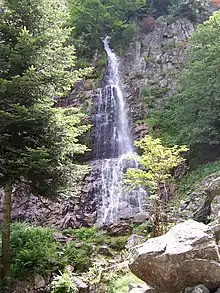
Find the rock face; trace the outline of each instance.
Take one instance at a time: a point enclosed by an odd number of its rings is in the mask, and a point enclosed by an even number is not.
[[[176,76],[186,58],[186,53],[187,41],[193,32],[194,30],[194,25],[185,19],[181,19],[171,24],[165,19],[167,18],[160,17],[156,22],[154,29],[150,33],[143,32],[138,35],[135,42],[131,43],[131,44],[121,61],[122,74],[124,85],[124,89],[130,109],[130,116],[133,121],[139,121],[135,123],[134,132],[135,137],[141,137],[148,132],[147,126],[138,120],[147,119],[149,108],[154,107],[163,103],[176,91]]]
[[[133,273],[148,284],[154,288],[156,292],[173,293],[179,292],[187,287],[191,287],[203,283],[207,288],[216,289],[220,286],[220,268],[219,247],[216,242],[212,231],[210,227],[204,224],[193,221],[186,221],[186,222],[179,224],[174,227],[165,235],[155,238],[149,240],[143,244],[133,248],[130,257],[130,268]]]
[[[207,177],[201,182],[200,187],[190,194],[184,202],[182,202],[176,215],[177,218],[183,218],[187,219],[192,218],[197,221],[207,223],[214,220],[218,217],[218,213],[220,210],[220,173],[216,173]]]

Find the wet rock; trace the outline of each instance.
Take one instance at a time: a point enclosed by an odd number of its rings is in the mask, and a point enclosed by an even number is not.
[[[129,249],[135,246],[143,243],[143,241],[144,243],[146,239],[145,237],[134,234],[132,234],[128,239],[126,244],[125,247],[127,249]]]
[[[135,247],[131,250],[130,261],[130,268],[133,273],[155,289],[160,292],[173,293],[179,292],[185,288],[194,286],[197,284],[202,282],[206,287],[212,289],[218,287],[220,284],[220,273],[219,248],[216,243],[213,233],[209,226],[193,221],[187,221],[174,227],[166,234],[156,238],[152,238],[143,244]]]

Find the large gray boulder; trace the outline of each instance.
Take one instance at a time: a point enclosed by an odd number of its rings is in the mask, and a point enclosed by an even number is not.
[[[205,224],[190,220],[175,226],[166,234],[157,238],[153,238],[142,244],[135,247],[131,250],[129,267],[134,274],[152,287],[158,292],[171,293],[179,292],[187,287],[192,287],[199,284],[204,284],[209,289],[220,287],[220,268],[219,247],[216,242],[214,234],[211,228]]]

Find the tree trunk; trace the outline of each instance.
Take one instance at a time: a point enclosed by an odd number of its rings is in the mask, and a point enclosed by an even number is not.
[[[10,237],[10,232],[11,212],[11,204],[12,186],[12,182],[8,181],[5,186],[5,191],[3,207],[3,217],[2,236],[2,278],[4,278],[5,279],[9,277],[10,270],[10,266],[9,262],[10,258],[10,251],[9,247]]]

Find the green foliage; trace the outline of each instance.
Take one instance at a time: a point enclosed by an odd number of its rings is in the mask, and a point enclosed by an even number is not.
[[[176,192],[180,197],[184,196],[188,194],[197,188],[203,179],[207,177],[209,175],[220,172],[220,162],[219,160],[212,163],[204,164],[200,165],[197,169],[191,171],[184,176],[177,184],[177,192]]]
[[[11,240],[10,244],[11,254],[11,277],[16,279],[21,278],[33,275],[38,273],[44,275],[51,271],[51,268],[59,264],[60,258],[57,252],[57,243],[53,236],[53,230],[39,227],[32,227],[25,224],[18,223],[12,225],[11,230]]]
[[[0,23],[1,37],[0,56],[0,91],[1,95],[0,110],[0,162],[0,186],[4,185],[7,180],[14,181],[23,179],[26,183],[31,183],[32,191],[42,195],[54,197],[62,192],[67,188],[69,180],[74,172],[74,165],[70,165],[75,154],[83,153],[87,148],[79,143],[79,136],[89,128],[81,123],[83,116],[78,109],[60,109],[54,107],[56,96],[65,95],[78,78],[87,72],[70,70],[75,65],[75,47],[67,45],[72,30],[64,26],[68,18],[65,2],[56,0],[43,0],[31,1],[23,0],[19,1],[3,0],[1,5],[2,9]]]
[[[180,17],[187,18],[192,21],[196,22],[203,21],[208,15],[210,5],[210,1],[204,0],[170,0],[169,7],[169,13],[175,17],[177,18]]]
[[[128,284],[142,284],[143,282],[134,275],[131,273],[129,273],[125,275],[118,278],[113,279],[110,283],[108,289],[108,293],[127,293],[128,291]]]
[[[124,249],[125,247],[126,242],[129,236],[122,236],[112,237],[107,234],[107,232],[99,230],[98,229],[94,227],[93,228],[89,228],[83,227],[85,228],[75,229],[69,229],[64,231],[64,234],[73,236],[74,238],[78,239],[84,243],[84,244],[89,246],[89,247],[93,245],[97,247],[101,245],[107,245],[112,249],[116,251],[120,251]]]
[[[133,189],[137,188],[139,186],[143,186],[151,192],[151,199],[153,199],[153,204],[155,211],[155,218],[153,221],[153,236],[160,236],[165,232],[163,222],[161,215],[161,184],[168,184],[172,175],[172,170],[185,160],[181,155],[182,153],[187,151],[187,147],[183,146],[166,147],[162,145],[160,139],[154,139],[150,136],[147,136],[134,144],[140,148],[142,152],[142,156],[137,156],[136,160],[139,162],[140,166],[139,168],[131,168],[127,170],[125,180],[128,185]]]
[[[148,5],[145,0],[139,0],[135,1],[131,0],[87,0],[83,1],[79,0],[70,0],[71,14],[71,20],[70,22],[74,29],[73,33],[74,43],[80,56],[92,57],[95,51],[99,51],[102,47],[101,37],[105,37],[107,35],[111,35],[113,42],[117,49],[124,48],[130,41],[136,31],[136,26],[131,22],[143,11],[147,11]]]
[[[143,89],[141,93],[141,100],[148,105],[149,108],[153,108],[157,106],[157,104],[160,104],[161,100],[163,100],[164,97],[169,89],[170,88],[164,87],[159,87],[153,86],[155,87],[145,88]]]
[[[60,275],[55,276],[53,280],[51,286],[52,284],[52,289],[51,293],[77,293],[79,292],[77,288],[73,282],[71,276],[68,271],[64,271],[63,273],[60,273]]]
[[[10,246],[11,252],[11,256],[10,260],[11,264],[11,277],[14,279],[24,279],[32,276],[36,274],[45,275],[58,270],[63,271],[64,268],[69,265],[73,266],[76,272],[87,272],[92,265],[101,245],[106,245],[111,249],[112,253],[116,252],[118,253],[124,250],[127,240],[129,236],[112,237],[108,236],[106,232],[93,228],[89,228],[71,229],[65,230],[63,234],[67,235],[73,239],[69,244],[62,245],[54,238],[54,230],[45,228],[31,226],[24,223],[14,223],[11,228],[11,241]],[[61,276],[57,276],[56,283],[69,281],[65,272]]]
[[[150,222],[146,222],[141,224],[136,224],[133,226],[133,230],[132,233],[135,234],[146,237],[147,236],[152,232],[152,224]]]
[[[147,136],[141,140],[136,142],[135,145],[139,147],[142,152],[141,156],[137,156],[137,160],[142,168],[131,168],[127,170],[126,175],[126,183],[130,185],[133,189],[140,185],[151,190],[153,193],[157,192],[159,184],[166,183],[172,177],[171,171],[177,166],[184,161],[184,158],[180,155],[188,149],[184,146],[176,146],[168,148],[162,145],[160,139],[154,139],[150,136]]]
[[[220,61],[220,12],[215,12],[213,16],[203,24],[198,26],[194,34],[190,40],[187,66],[183,72],[180,82],[181,86],[180,93],[172,97],[166,106],[157,113],[154,114],[151,120],[153,127],[157,131],[165,138],[168,143],[183,143],[188,144],[191,150],[191,158],[195,157],[208,155],[215,150],[217,156],[220,150],[219,147],[220,135],[219,126],[220,122],[219,93],[220,90],[219,83],[220,76],[218,68]],[[202,149],[206,151],[206,155],[204,152],[201,153]]]

